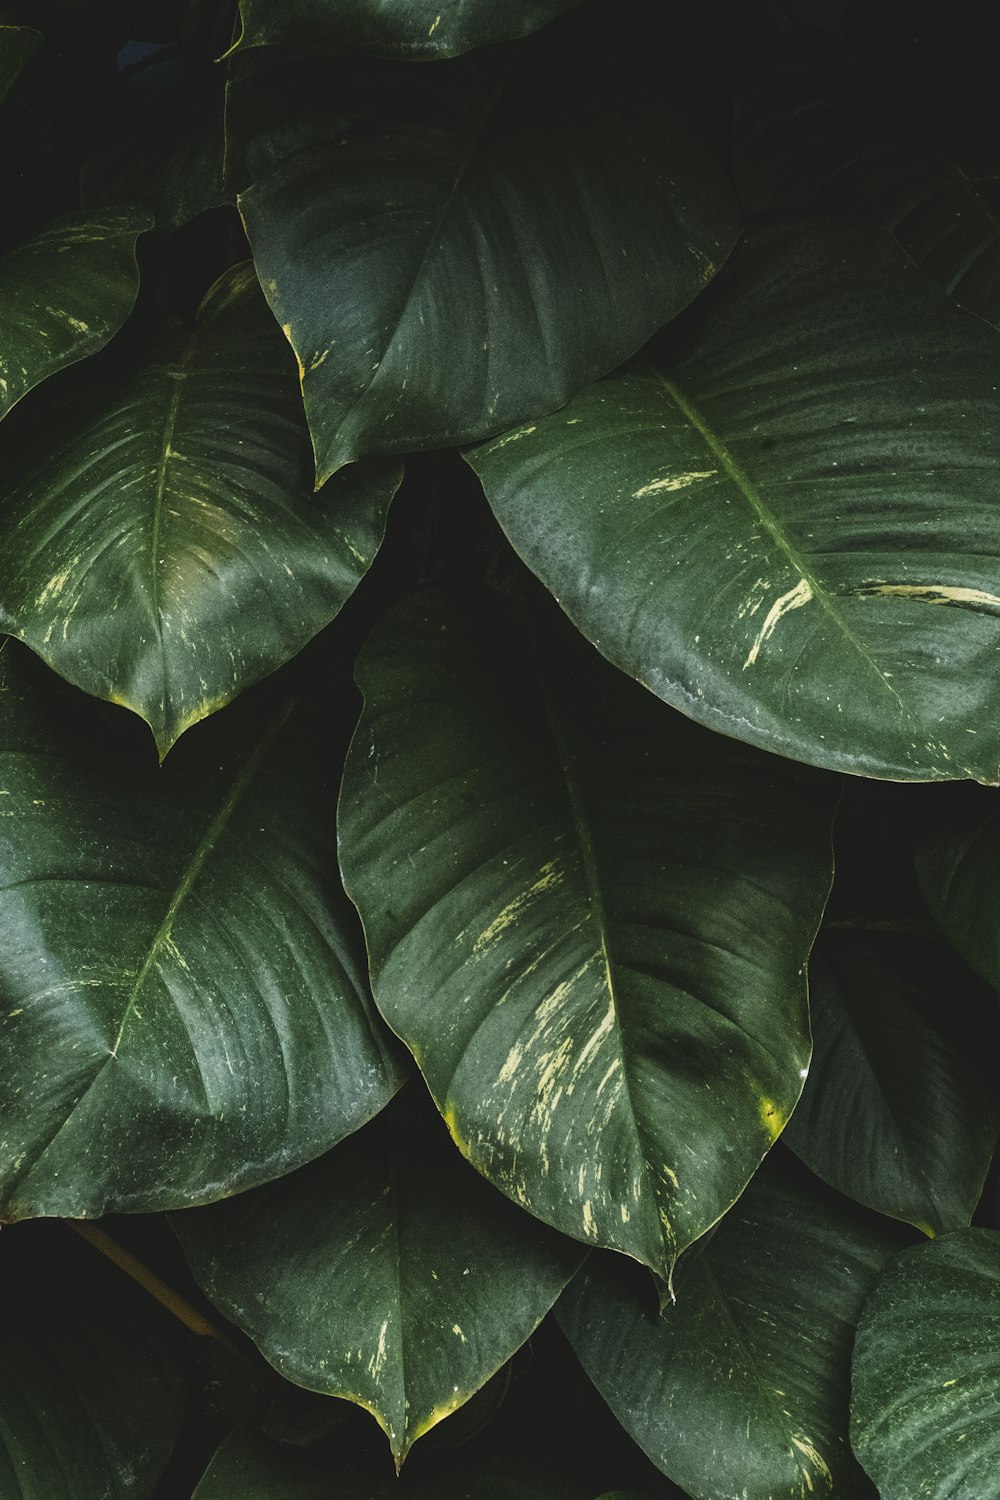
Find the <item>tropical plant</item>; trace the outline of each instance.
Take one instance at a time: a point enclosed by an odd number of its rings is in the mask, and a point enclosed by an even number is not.
[[[998,1060],[1000,785],[1000,160],[982,8],[923,19],[887,0],[621,0],[240,0],[28,0],[0,6],[4,219],[0,239],[0,1291],[0,1500],[344,1500],[410,1494],[416,1499],[989,1500],[1000,1492],[1000,1072]]]

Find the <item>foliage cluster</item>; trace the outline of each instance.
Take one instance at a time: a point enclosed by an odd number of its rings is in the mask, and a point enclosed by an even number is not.
[[[983,108],[994,50],[971,12],[818,0],[621,0],[240,0],[29,0],[0,6],[4,221],[0,235],[0,1062],[0,1497],[58,1500],[373,1500],[594,1500],[598,1493],[705,1500],[989,1500],[1000,1492],[1000,1196],[997,1192],[1000,782],[1000,138]]]

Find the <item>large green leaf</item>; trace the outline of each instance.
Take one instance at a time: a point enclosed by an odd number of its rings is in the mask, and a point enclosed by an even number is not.
[[[572,16],[527,41],[424,67],[261,50],[249,52],[230,89],[229,148],[231,156],[276,161],[239,199],[262,286],[297,355],[320,481],[363,454],[440,447],[480,437],[563,404],[573,392],[617,364],[692,300],[728,253],[738,232],[734,204],[721,171],[676,109],[660,71],[590,13]]]
[[[858,1329],[854,1360],[851,1437],[855,1452],[878,1486],[882,1500],[981,1500],[995,1493],[1000,1466],[1000,1232],[967,1228],[904,1252],[886,1269],[866,1307]]]
[[[354,469],[314,496],[308,437],[288,351],[248,263],[227,273],[207,296],[194,332],[172,327],[97,380],[91,375],[31,406],[0,440],[1,626],[21,638],[65,677],[88,691],[133,709],[150,724],[162,757],[182,732],[291,656],[335,615],[369,565],[382,538],[388,504],[402,477],[398,462],[383,460]]]
[[[980,1198],[1000,1129],[1000,1095],[994,1059],[998,1033],[995,1000],[941,942],[907,933],[833,930],[821,934],[810,960],[810,996],[815,1051],[805,1089],[785,1134],[788,1145],[822,1178],[857,1201],[934,1234],[968,1224]]]
[[[288,704],[271,714],[233,710],[161,769],[143,760],[128,718],[69,689],[10,641],[0,655],[0,919],[4,936],[0,963],[0,1219],[48,1215],[92,1217],[109,1210],[150,1210],[208,1201],[277,1176],[323,1152],[381,1108],[399,1084],[399,1072],[370,1006],[349,909],[337,885],[333,838],[336,756],[320,714]]]
[[[59,370],[98,351],[109,341],[131,311],[140,283],[134,250],[138,236],[153,225],[149,214],[140,211],[71,216],[54,223],[0,258],[0,419],[34,386]]]
[[[527,35],[580,0],[466,0],[451,0],[441,5],[432,0],[343,0],[241,0],[242,31],[238,45],[247,46],[276,43],[323,44],[349,51],[419,60],[454,56],[488,44]]]
[[[558,1304],[557,1316],[592,1379],[627,1430],[652,1460],[697,1500],[802,1500],[809,1495],[861,1500],[873,1492],[851,1456],[848,1439],[851,1344],[862,1304],[887,1258],[901,1242],[899,1233],[875,1217],[802,1186],[786,1182],[768,1163],[706,1247],[678,1274],[677,1303],[658,1314],[653,1288],[609,1258],[592,1257]]]
[[[836,212],[876,223],[891,231],[908,255],[965,307],[1000,326],[1000,223],[990,203],[967,174],[902,121],[894,121],[863,101],[832,68],[779,53],[757,54],[748,70],[751,81],[742,97],[737,129],[737,171],[743,205],[748,212]]]
[[[421,1090],[326,1156],[277,1183],[202,1210],[175,1215],[173,1222],[203,1291],[247,1333],[285,1377],[310,1389],[353,1400],[374,1414],[389,1439],[398,1468],[415,1441],[467,1401],[515,1352],[534,1330],[580,1263],[581,1250],[512,1205],[463,1163]]]
[[[0,1236],[0,1316],[3,1328],[3,1358],[0,1362],[0,1495],[5,1500],[143,1500],[152,1493],[180,1428],[186,1396],[182,1365],[169,1318],[150,1299],[70,1235],[41,1234],[39,1226],[23,1226]]]
[[[831,877],[830,828],[835,783],[694,729],[600,660],[549,605],[524,634],[513,611],[425,595],[405,601],[378,627],[362,654],[357,673],[366,706],[348,758],[340,806],[340,852],[345,881],[365,923],[376,1000],[384,1016],[413,1052],[456,1140],[475,1166],[523,1206],[570,1235],[631,1254],[668,1279],[676,1256],[720,1217],[741,1191],[795,1106],[811,1055],[803,971]]]
[[[517,550],[602,652],[682,712],[715,729],[795,758],[850,772],[903,779],[994,778],[1000,761],[1000,605],[995,527],[1000,353],[993,330],[948,302],[881,233],[863,228],[820,225],[763,232],[734,260],[688,354],[678,358],[671,348],[588,389],[558,415],[539,419],[469,454],[498,518]]]
[[[1000,989],[1000,810],[996,790],[968,789],[960,805],[950,804],[947,825],[917,828],[914,834],[917,872],[923,894],[938,924],[961,955],[995,989]]]
[[[40,33],[28,27],[2,25],[0,29],[0,103],[4,99],[23,68],[37,50],[43,40]]]

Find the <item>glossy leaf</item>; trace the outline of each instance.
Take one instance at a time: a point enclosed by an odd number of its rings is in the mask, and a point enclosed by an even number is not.
[[[1000,327],[1000,224],[989,202],[967,173],[913,129],[863,102],[833,69],[778,53],[755,56],[740,109],[737,130],[737,175],[746,212],[836,213],[880,225],[891,232],[908,255],[961,305]]]
[[[42,35],[30,27],[1,25],[0,30],[0,103],[4,99],[24,67],[42,43]]]
[[[482,46],[527,35],[580,0],[485,0],[456,0],[441,6],[430,0],[334,0],[241,0],[242,31],[239,46],[281,43],[326,45],[343,50],[415,60],[451,57]]]
[[[768,1163],[707,1245],[678,1274],[677,1302],[659,1315],[652,1287],[638,1275],[625,1278],[619,1262],[592,1257],[558,1304],[557,1316],[591,1378],[621,1422],[650,1458],[696,1500],[739,1496],[749,1500],[801,1500],[808,1495],[866,1500],[873,1492],[851,1456],[848,1438],[851,1344],[862,1303],[901,1236],[873,1216],[786,1180]]]
[[[524,1207],[569,1235],[635,1256],[668,1279],[676,1256],[730,1207],[781,1129],[801,1091],[810,1051],[803,968],[829,887],[833,783],[698,731],[599,660],[549,606],[524,633],[514,611],[427,594],[405,601],[380,624],[362,654],[356,674],[366,705],[348,759],[340,806],[340,852],[345,881],[365,923],[376,1003],[412,1051],[457,1142],[479,1170]]]
[[[314,496],[309,445],[288,351],[268,311],[250,266],[228,272],[207,296],[193,333],[172,326],[123,364],[32,407],[23,424],[10,423],[0,453],[3,494],[0,506],[0,621],[75,685],[135,710],[152,728],[162,757],[182,732],[293,655],[336,614],[370,564],[381,541],[389,502],[401,479],[400,465],[388,460],[356,468]]]
[[[0,920],[5,936],[0,965],[0,1219],[50,1215],[93,1217],[111,1210],[146,1211],[208,1201],[270,1179],[323,1152],[382,1108],[399,1083],[399,1071],[371,1009],[349,911],[337,885],[332,843],[336,758],[320,716],[289,704],[265,715],[234,712],[163,770],[143,761],[127,718],[67,688],[11,642],[0,655]]]
[[[373,1413],[387,1435],[398,1467],[415,1441],[459,1407],[508,1361],[534,1330],[580,1263],[582,1251],[506,1201],[465,1165],[425,1098],[402,1100],[366,1129],[290,1178],[206,1209],[175,1216],[173,1222],[201,1287],[226,1316],[243,1328],[285,1377],[307,1388],[354,1401]]]
[[[59,370],[102,349],[130,313],[140,284],[134,251],[138,237],[153,221],[142,211],[71,216],[49,226],[0,258],[0,418],[28,391]]]
[[[238,198],[259,275],[272,309],[296,352],[320,481],[361,455],[440,447],[480,437],[564,404],[573,392],[620,362],[694,298],[727,255],[739,228],[728,185],[641,52],[587,16],[571,17],[526,42],[423,68],[302,53],[251,53],[230,87],[229,154],[274,163]]]
[[[991,546],[1000,437],[997,402],[1000,353],[993,330],[950,304],[880,233],[862,228],[824,225],[762,232],[735,260],[687,355],[639,363],[588,389],[558,415],[533,421],[469,454],[501,525],[518,551],[603,654],[701,724],[786,755],[842,771],[900,779],[994,778],[1000,761],[1000,601]]]
[[[969,789],[961,804],[951,804],[946,826],[917,828],[914,833],[917,872],[922,892],[938,925],[965,960],[995,989],[1000,989],[1000,824],[996,790]]]
[[[0,1496],[13,1500],[143,1500],[152,1494],[177,1437],[186,1401],[184,1370],[169,1317],[146,1296],[63,1230],[58,1241],[30,1225],[0,1236],[0,1315],[3,1325],[3,1358],[0,1373]]]
[[[1000,1467],[1000,1233],[986,1229],[964,1229],[904,1252],[885,1271],[863,1313],[855,1347],[851,1431],[854,1450],[877,1484],[882,1500],[981,1500],[994,1490]]]
[[[1000,1093],[994,1060],[999,1036],[995,1000],[941,942],[903,933],[832,930],[821,934],[810,960],[810,1003],[815,1049],[809,1077],[786,1133],[786,1142],[818,1176],[861,1203],[933,1234],[968,1224],[979,1200],[1000,1130]]]

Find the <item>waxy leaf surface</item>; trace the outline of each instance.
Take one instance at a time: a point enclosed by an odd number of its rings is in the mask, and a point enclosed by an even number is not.
[[[129,719],[64,685],[12,642],[0,654],[0,918],[5,936],[0,967],[0,1220],[46,1215],[94,1217],[113,1210],[148,1211],[205,1202],[270,1179],[324,1152],[383,1107],[401,1078],[370,1001],[357,950],[356,924],[337,882],[333,835],[336,758],[320,722],[292,704],[261,716],[233,710],[161,770],[142,754]]]
[[[742,247],[685,357],[666,350],[593,386],[556,415],[536,420],[472,451],[469,458],[509,539],[583,632],[614,662],[697,722],[785,755],[848,772],[897,779],[995,779],[1000,761],[1000,610],[996,472],[1000,456],[1000,349],[993,329],[952,304],[878,230],[820,225],[764,232]]]
[[[441,447],[478,438],[562,405],[575,391],[620,362],[694,298],[728,254],[739,228],[729,186],[641,52],[585,14],[570,17],[527,41],[424,67],[252,49],[235,71],[227,125],[229,155],[245,159],[254,180],[238,200],[263,288],[297,356],[319,480],[362,455]]]
[[[635,1256],[667,1279],[676,1256],[730,1208],[779,1132],[800,1094],[810,1053],[804,965],[830,885],[833,782],[699,731],[611,668],[571,631],[547,599],[523,633],[519,611],[425,594],[402,603],[375,629],[356,669],[366,706],[348,758],[340,806],[340,849],[345,881],[366,926],[375,998],[389,1024],[411,1049],[457,1142],[481,1172],[520,1204],[569,1235]]]
[[[907,933],[831,930],[821,933],[808,964],[814,1053],[806,1086],[785,1134],[785,1141],[817,1175],[858,1202],[934,1234],[968,1224],[980,1198],[1000,1129],[1000,1081],[997,1076],[998,1022],[995,999],[942,942]]]
[[[409,60],[451,57],[482,46],[527,35],[580,0],[466,0],[451,0],[445,5],[432,0],[309,0],[240,0],[242,28],[240,46],[281,43],[327,46],[381,56],[399,56]]]
[[[59,370],[100,350],[119,329],[133,307],[140,283],[134,251],[139,234],[152,227],[152,218],[141,210],[128,213],[80,214],[57,221],[0,257],[0,419],[30,390]]]
[[[1000,1467],[1000,1232],[968,1227],[906,1251],[890,1264],[867,1304],[859,1326],[854,1356],[851,1437],[856,1454],[876,1483],[882,1500],[980,1500],[994,1492]]]
[[[75,685],[137,711],[152,727],[161,755],[191,726],[293,655],[336,614],[370,564],[382,538],[388,506],[402,476],[397,462],[363,464],[314,495],[309,444],[290,357],[248,264],[225,274],[203,303],[196,330],[161,329],[158,343],[40,402],[0,435],[0,621]]]
[[[874,1500],[872,1488],[852,1457],[848,1440],[851,1345],[862,1305],[885,1261],[903,1241],[884,1221],[781,1178],[768,1163],[707,1245],[677,1272],[676,1303],[658,1314],[655,1291],[639,1274],[626,1277],[612,1259],[592,1257],[559,1302],[556,1315],[590,1376],[626,1429],[662,1470],[696,1500],[737,1496],[750,1500],[804,1500],[810,1496],[852,1500]]]
[[[501,1197],[462,1160],[421,1087],[416,1100],[404,1098],[368,1127],[296,1174],[233,1200],[175,1216],[173,1222],[204,1292],[247,1333],[285,1377],[312,1390],[349,1399],[371,1411],[385,1431],[399,1465],[415,1441],[468,1400],[527,1340],[580,1263],[583,1251]]]

